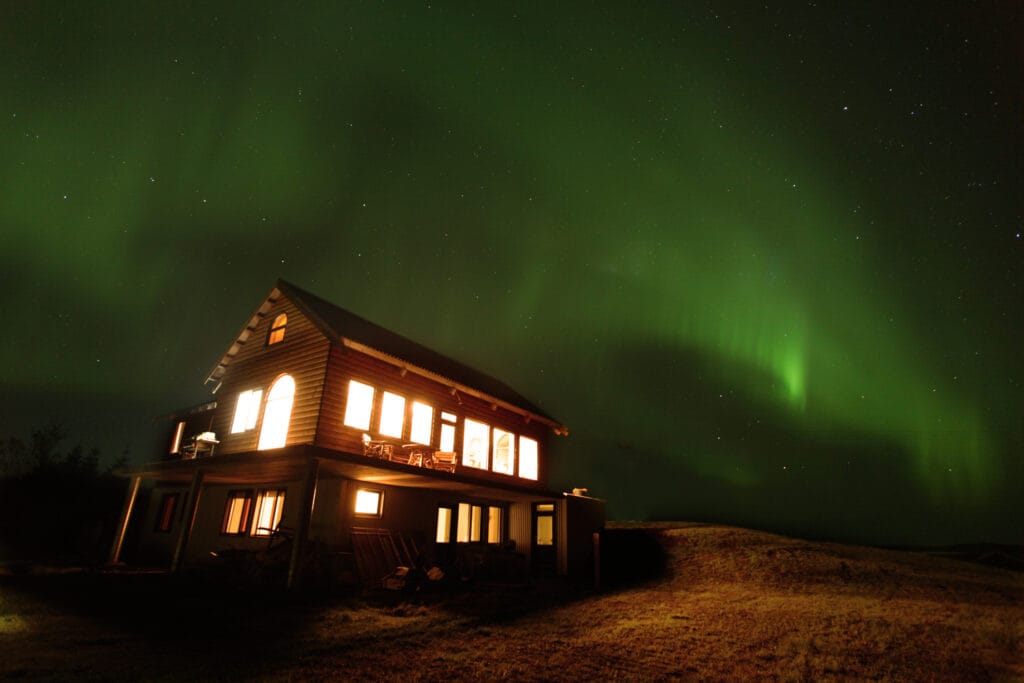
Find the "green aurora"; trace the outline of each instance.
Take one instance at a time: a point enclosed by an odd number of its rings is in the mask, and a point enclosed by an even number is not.
[[[572,437],[556,442],[555,475],[571,486],[580,475],[619,517],[682,514],[847,538],[889,541],[1008,534],[1002,518],[1021,466],[1019,329],[1019,237],[1011,153],[996,142],[1013,128],[1007,113],[992,114],[992,91],[1002,83],[961,73],[1002,58],[1005,34],[996,32],[990,52],[956,47],[955,20],[904,13],[870,23],[863,16],[711,4],[611,5],[577,10],[477,9],[474,14],[440,5],[323,6],[282,16],[269,9],[33,6],[5,10],[0,218],[8,313],[20,326],[0,349],[8,393],[111,396],[159,412],[202,399],[201,378],[257,299],[278,275],[508,381],[571,426]],[[903,514],[899,485],[925,508],[887,529],[885,519]],[[929,63],[905,58],[936,45]]]

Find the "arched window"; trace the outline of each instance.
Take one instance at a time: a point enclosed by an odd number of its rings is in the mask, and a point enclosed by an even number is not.
[[[265,408],[258,446],[259,450],[278,448],[285,446],[295,390],[295,381],[288,375],[283,375],[274,382],[269,391]]]
[[[275,317],[270,327],[267,343],[268,346],[275,344],[284,340],[285,330],[287,323],[287,316],[284,312]]]

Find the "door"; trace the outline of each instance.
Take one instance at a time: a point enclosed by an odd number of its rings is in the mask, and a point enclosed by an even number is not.
[[[554,503],[534,503],[533,508],[533,527],[531,557],[532,570],[537,574],[544,575],[554,575],[556,568],[556,538],[555,507]]]

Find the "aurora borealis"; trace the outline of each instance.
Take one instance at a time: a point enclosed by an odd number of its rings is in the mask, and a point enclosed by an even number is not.
[[[570,438],[553,440],[555,486],[588,486],[618,519],[664,517],[728,522],[822,537],[883,543],[1023,542],[1017,497],[1024,484],[1021,378],[1021,60],[1019,11],[979,6],[915,11],[872,2],[841,11],[814,5],[698,2],[515,5],[481,9],[428,2],[245,6],[31,3],[2,10],[0,213],[5,331],[0,356],[5,433],[22,433],[54,416],[140,461],[154,458],[145,435],[151,417],[205,399],[201,379],[277,276],[507,381],[570,427]]]

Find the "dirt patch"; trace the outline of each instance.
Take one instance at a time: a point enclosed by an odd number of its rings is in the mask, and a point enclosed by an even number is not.
[[[1021,574],[917,554],[802,541],[748,530],[708,526],[673,527],[665,524],[608,536],[624,571],[616,586],[599,593],[553,581],[514,587],[472,586],[447,594],[363,596],[233,588],[222,583],[155,573],[110,574],[101,572],[0,575],[0,678],[22,680],[185,680],[475,680],[700,679],[733,680],[770,679],[1024,680],[1024,587]]]

